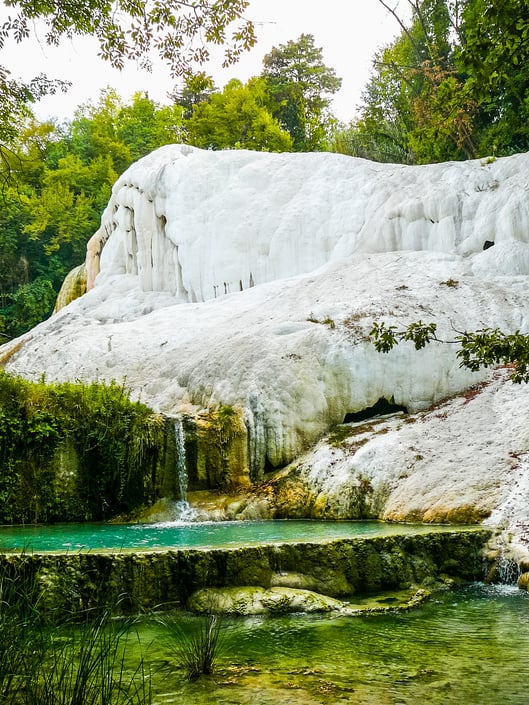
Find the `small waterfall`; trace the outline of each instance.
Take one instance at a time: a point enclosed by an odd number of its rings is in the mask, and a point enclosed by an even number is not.
[[[488,545],[492,552],[491,556],[493,560],[492,566],[489,566],[488,576],[486,582],[509,586],[517,585],[518,580],[522,573],[522,569],[517,551],[511,542],[511,534],[508,527],[504,527],[490,540]]]
[[[519,564],[512,554],[509,553],[508,546],[508,541],[504,536],[498,538],[498,556],[496,562],[497,573],[500,584],[509,585],[516,585],[522,572]]]
[[[500,584],[511,585],[516,585],[521,574],[521,569],[517,562],[513,558],[508,558],[504,555],[500,554],[497,565],[499,580]]]
[[[176,503],[177,519],[183,521],[191,521],[195,518],[196,512],[189,504],[187,500],[187,495],[188,483],[184,428],[183,423],[181,418],[175,418],[174,423],[176,486],[178,498]]]
[[[496,567],[498,579],[501,583],[509,585],[516,585],[520,576],[525,570],[521,565],[527,565],[527,558],[529,539],[529,527],[527,523],[527,503],[529,496],[529,454],[525,453],[517,458],[517,465],[512,471],[511,477],[510,490],[484,523],[496,527],[501,530],[494,543],[497,552]]]

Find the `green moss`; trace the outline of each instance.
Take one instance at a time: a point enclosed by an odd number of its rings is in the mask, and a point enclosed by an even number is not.
[[[188,458],[190,489],[204,489],[217,488],[227,492],[250,486],[248,463],[248,449],[247,430],[240,410],[228,405],[222,405],[216,409],[204,413],[193,419],[187,431],[189,449]]]
[[[269,588],[275,575],[302,572],[311,589],[321,594],[340,599],[414,587],[482,579],[484,567],[483,548],[493,533],[489,529],[436,532],[425,534],[343,539],[331,542],[269,545],[207,550],[189,549],[167,551],[81,553],[75,554],[0,554],[0,574],[7,569],[18,573],[24,569],[28,584],[36,583],[37,598],[50,612],[57,609],[73,614],[114,603],[122,614],[137,614],[139,610],[166,609],[185,606],[191,595],[204,588]]]
[[[31,523],[105,518],[134,508],[153,499],[157,468],[163,449],[164,419],[142,404],[130,401],[127,391],[119,384],[75,384],[71,383],[47,384],[42,380],[35,383],[0,372],[0,523]]]
[[[328,440],[329,444],[334,447],[343,447],[346,440],[348,439],[356,433],[356,429],[350,425],[338,425],[333,428],[330,434]]]
[[[69,272],[62,285],[57,298],[54,310],[56,312],[67,305],[72,301],[86,293],[87,287],[87,278],[86,265],[83,263]]]

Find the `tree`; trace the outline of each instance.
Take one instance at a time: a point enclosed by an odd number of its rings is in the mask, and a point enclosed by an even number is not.
[[[21,158],[17,153],[14,147],[17,141],[19,133],[27,120],[33,117],[29,104],[36,101],[44,95],[54,93],[60,88],[66,91],[68,83],[50,80],[42,74],[28,83],[26,83],[11,78],[8,70],[0,65],[0,188],[2,192],[13,174],[15,162],[19,162]],[[0,50],[2,46],[2,33],[0,29]]]
[[[387,0],[378,0],[400,25],[401,33],[393,43],[379,52],[374,61],[372,76],[364,94],[353,147],[360,143],[373,150],[374,159],[422,163],[493,155],[502,156],[529,149],[529,25],[527,0],[505,0],[501,2],[486,0],[408,0],[412,21],[405,23]]]
[[[52,313],[56,297],[56,293],[50,280],[44,277],[37,278],[23,285],[12,295],[9,310],[10,326],[9,333],[15,337],[35,326]]]
[[[383,162],[413,163],[415,158],[411,150],[409,137],[413,122],[411,103],[409,95],[412,90],[412,80],[405,78],[400,66],[408,63],[406,38],[400,38],[392,45],[378,52],[373,60],[374,71],[362,95],[363,103],[360,109],[360,117],[351,128],[352,145],[355,151],[351,154]]]
[[[97,105],[88,103],[77,110],[75,118],[68,126],[64,125],[58,133],[46,136],[51,145],[42,146],[39,176],[26,191],[25,206],[27,221],[19,236],[32,250],[31,262],[32,270],[30,280],[36,276],[44,276],[50,281],[57,293],[67,273],[85,259],[87,241],[99,225],[101,213],[109,199],[112,185],[120,174],[132,161],[130,147],[121,141],[117,133],[117,118],[123,105],[114,90],[103,90]]]
[[[411,11],[411,21],[407,26],[386,1],[378,1],[395,17],[402,31],[395,41],[377,53],[373,63],[373,72],[363,96],[363,101],[357,126],[365,144],[375,148],[373,158],[383,161],[398,161],[406,163],[422,163],[476,157],[476,145],[474,137],[476,105],[472,95],[465,89],[464,76],[459,69],[455,59],[461,39],[461,9],[467,0],[408,0]]]
[[[186,76],[181,87],[176,87],[169,96],[175,103],[183,108],[183,115],[186,119],[190,118],[193,113],[193,107],[202,102],[208,102],[213,94],[218,92],[215,86],[213,78],[204,72],[199,72],[195,74]]]
[[[501,90],[516,90],[518,72],[524,72],[524,64],[529,58],[529,20],[527,0],[504,0],[500,3],[487,0],[467,0],[464,6],[464,42],[461,46],[460,57],[463,65],[471,74],[472,81],[475,85],[474,89],[482,97],[487,97],[490,92]]]
[[[137,93],[133,96],[131,105],[123,106],[116,117],[118,139],[129,147],[131,160],[135,161],[161,146],[184,141],[183,109],[180,105],[160,106],[150,99],[146,93]]]
[[[96,103],[88,102],[76,110],[65,141],[65,154],[74,153],[86,164],[99,156],[106,156],[110,158],[117,174],[121,173],[129,166],[132,161],[130,149],[119,137],[117,123],[120,112],[123,108],[123,103],[120,97],[114,89],[108,87],[100,92],[99,98]]]
[[[446,71],[437,66],[423,68],[428,81],[427,86],[415,100],[413,106],[415,124],[409,135],[410,148],[418,163],[426,163],[448,161],[454,159],[470,159],[478,157],[478,138],[476,134],[476,116],[478,107],[467,83],[462,83],[453,72]]]
[[[402,130],[398,122],[382,121],[373,126],[372,119],[367,121],[359,120],[352,122],[347,126],[339,126],[331,135],[324,149],[328,151],[385,163],[411,163],[412,159],[408,137]]]
[[[302,34],[299,39],[273,49],[263,60],[264,69],[260,75],[266,79],[272,114],[292,137],[295,151],[312,151],[321,149],[336,122],[330,112],[331,97],[340,89],[341,83],[334,70],[323,63],[322,50],[314,46],[314,36]]]
[[[249,4],[248,0],[198,0],[192,3],[181,0],[147,0],[143,3],[132,0],[81,0],[77,2],[53,2],[47,0],[6,0],[4,4],[15,12],[8,16],[0,29],[0,52],[10,40],[20,42],[29,37],[38,21],[44,25],[46,43],[56,45],[64,38],[70,38],[76,35],[94,35],[99,42],[101,56],[117,68],[122,68],[126,60],[137,60],[143,68],[151,69],[151,52],[156,52],[168,66],[172,76],[187,75],[195,63],[202,64],[210,58],[209,45],[224,45],[224,66],[235,62],[243,52],[256,42],[252,24],[242,16]],[[68,83],[41,75],[26,83],[13,79],[7,69],[0,64],[0,162],[3,166],[0,176],[4,181],[11,173],[8,155],[13,146],[22,121],[30,115],[30,105],[44,95],[68,87]]]
[[[479,106],[480,134],[480,154],[506,155],[526,151],[529,147],[529,11],[527,0],[505,0],[501,3],[482,0],[467,0],[463,16],[464,22],[464,39],[457,57],[462,69],[468,74],[467,82],[469,89]]]
[[[224,149],[228,148],[275,152],[290,151],[292,147],[292,139],[287,131],[283,130],[276,119],[272,116],[267,107],[266,83],[262,78],[254,77],[244,85],[235,78],[227,84],[222,92],[212,94],[208,101],[195,105],[190,119],[186,121],[187,141],[195,146],[210,149]]]
[[[0,211],[0,336],[7,337],[18,335],[37,323],[50,313],[56,296],[67,273],[84,261],[87,241],[99,225],[101,213],[107,204],[112,186],[119,174],[135,160],[162,145],[182,137],[182,109],[178,106],[160,106],[144,94],[138,94],[126,105],[112,89],[105,89],[96,104],[88,103],[80,107],[72,121],[59,124],[29,120],[13,142],[13,152],[7,152],[13,177],[4,187],[2,207]]]
[[[70,269],[83,260],[86,252],[87,235],[98,229],[101,211],[100,204],[106,204],[110,196],[111,184],[117,179],[117,173],[113,170],[110,158],[101,156],[85,165],[78,156],[70,154],[60,160],[57,169],[47,170],[43,178],[42,187],[28,199],[28,209],[31,220],[24,230],[33,240],[38,240],[46,255],[50,255],[62,248],[67,248],[69,255],[63,250],[62,255],[64,270],[55,273],[59,284]]]
[[[10,325],[8,311],[11,301],[11,295],[18,287],[27,283],[29,278],[29,262],[23,248],[20,237],[20,230],[28,220],[21,206],[20,197],[12,187],[5,187],[3,205],[0,211],[0,344],[3,337],[10,338]]]

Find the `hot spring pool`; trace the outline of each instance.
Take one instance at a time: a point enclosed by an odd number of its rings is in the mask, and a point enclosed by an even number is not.
[[[379,521],[351,521],[276,520],[272,521],[238,521],[186,523],[182,522],[173,522],[142,524],[117,524],[93,523],[0,527],[0,551],[63,552],[72,552],[101,550],[126,551],[191,548],[209,548],[243,546],[288,542],[314,542],[357,537],[385,536],[424,533],[436,531],[453,531],[457,527],[444,525],[405,524],[387,523]],[[458,526],[457,532],[466,528]]]

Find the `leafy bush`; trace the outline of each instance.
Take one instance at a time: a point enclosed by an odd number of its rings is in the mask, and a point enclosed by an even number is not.
[[[84,520],[97,520],[128,511],[154,500],[157,469],[162,461],[164,442],[164,419],[143,404],[131,401],[126,390],[116,383],[94,383],[88,384],[29,382],[0,371],[0,523]]]

